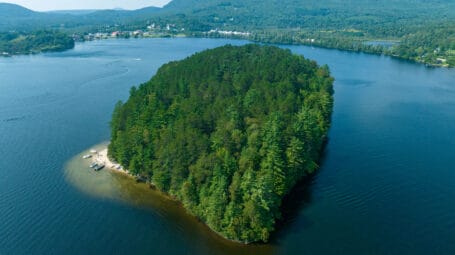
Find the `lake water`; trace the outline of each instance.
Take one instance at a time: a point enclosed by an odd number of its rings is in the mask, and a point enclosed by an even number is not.
[[[455,254],[455,70],[433,68],[385,57],[300,46],[282,46],[329,66],[335,79],[335,103],[329,139],[319,171],[295,190],[287,203],[284,221],[270,244],[247,246],[224,241],[183,211],[177,203],[165,199],[142,184],[136,184],[128,178],[102,170],[98,175],[89,175],[78,154],[109,139],[109,121],[114,104],[119,100],[126,100],[131,86],[147,81],[163,63],[188,56],[195,52],[229,43],[237,45],[247,43],[243,41],[201,39],[144,39],[140,40],[108,40],[77,44],[75,49],[67,52],[8,58],[0,58],[0,254],[267,254]]]

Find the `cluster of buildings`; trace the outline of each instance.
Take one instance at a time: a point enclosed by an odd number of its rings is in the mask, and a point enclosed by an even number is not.
[[[225,36],[237,36],[244,37],[248,37],[252,34],[250,32],[246,32],[232,31],[228,31],[215,29],[211,29],[213,30],[208,31],[208,34],[217,34]]]
[[[152,23],[143,30],[126,31],[118,30],[110,32],[100,32],[84,34],[74,34],[72,38],[76,41],[88,41],[105,39],[116,38],[136,38],[159,37],[173,35],[181,33],[185,33],[185,29],[177,27],[177,25],[173,24],[169,24],[163,25]],[[213,29],[204,33],[207,35],[217,35],[229,37],[231,36],[247,38],[247,37],[251,36],[251,32],[245,32],[222,30],[217,29]]]
[[[163,26],[153,23],[153,24],[146,26],[148,27],[144,30],[125,31],[119,30],[111,32],[104,32],[90,33],[82,35],[76,34],[73,35],[73,39],[76,41],[87,41],[104,39],[115,38],[134,38],[151,37],[155,37],[161,35],[164,33],[179,33],[179,32],[183,33],[185,30],[184,28],[178,29],[175,24],[167,24]]]
[[[90,33],[82,35],[74,34],[72,38],[76,41],[87,41],[104,39],[115,38],[120,38],[141,37],[145,37],[150,35],[150,33],[148,32],[144,32],[141,30],[138,30],[134,31],[124,31],[104,32]]]

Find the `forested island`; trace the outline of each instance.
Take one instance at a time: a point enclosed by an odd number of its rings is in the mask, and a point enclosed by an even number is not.
[[[0,55],[7,56],[21,54],[31,54],[43,52],[57,51],[61,51],[74,48],[75,44],[73,38],[64,33],[56,31],[37,31],[35,32],[24,33],[22,32],[14,32],[0,33]]]
[[[333,80],[327,66],[318,67],[317,63],[278,47],[251,45],[237,47],[228,45],[198,53],[181,61],[171,62],[162,66],[151,80],[130,90],[130,97],[126,103],[120,102],[116,105],[111,122],[111,142],[109,146],[109,156],[127,168],[131,173],[145,178],[158,189],[182,202],[185,208],[219,234],[231,240],[248,243],[259,241],[267,242],[280,216],[280,206],[283,198],[302,177],[318,169],[317,163],[329,128],[333,102]]]

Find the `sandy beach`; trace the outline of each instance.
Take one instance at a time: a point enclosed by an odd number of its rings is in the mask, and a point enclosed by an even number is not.
[[[92,156],[92,161],[97,163],[100,164],[104,164],[105,168],[122,173],[130,175],[129,171],[125,169],[119,164],[111,161],[108,156],[108,149],[107,147],[103,147],[98,151],[92,149],[90,152],[91,152]]]

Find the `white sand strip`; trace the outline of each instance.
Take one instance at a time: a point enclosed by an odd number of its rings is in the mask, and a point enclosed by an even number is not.
[[[105,165],[105,167],[110,169],[116,171],[126,174],[130,174],[128,170],[124,169],[120,164],[112,162],[109,158],[108,155],[108,149],[106,148],[104,148],[99,151],[94,153],[93,156],[93,161],[99,164],[101,163]]]

